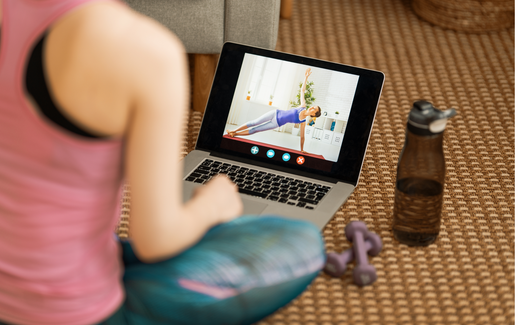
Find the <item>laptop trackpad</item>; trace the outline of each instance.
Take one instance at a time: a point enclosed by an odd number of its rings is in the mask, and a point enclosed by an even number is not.
[[[264,203],[262,203],[245,198],[242,198],[243,206],[244,204],[244,209],[243,214],[246,215],[260,215],[263,210],[265,210],[268,205]]]

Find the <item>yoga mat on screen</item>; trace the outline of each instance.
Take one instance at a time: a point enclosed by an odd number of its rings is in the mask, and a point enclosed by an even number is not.
[[[263,146],[271,148],[269,149],[277,150],[280,152],[285,152],[292,153],[296,155],[299,155],[311,157],[325,160],[325,159],[322,155],[318,155],[310,153],[302,153],[301,151],[273,145],[251,140],[245,138],[239,137],[232,137],[228,135],[224,135],[223,137],[228,139],[249,143],[252,145],[258,145]],[[299,138],[298,136],[298,140],[299,142]]]

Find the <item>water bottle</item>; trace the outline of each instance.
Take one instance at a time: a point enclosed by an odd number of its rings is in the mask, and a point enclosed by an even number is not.
[[[333,120],[331,125],[331,129],[329,130],[334,131],[336,122],[336,120]]]
[[[443,135],[448,119],[456,115],[456,111],[452,108],[445,111],[440,111],[429,102],[420,100],[415,102],[409,114],[405,142],[399,158],[397,169],[393,223],[393,229],[394,237],[402,243],[411,246],[427,246],[434,242],[438,235],[440,230],[445,172],[445,165],[443,149]]]

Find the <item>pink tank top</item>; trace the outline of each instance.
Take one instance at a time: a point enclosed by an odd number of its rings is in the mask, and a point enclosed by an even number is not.
[[[0,321],[18,324],[87,324],[99,322],[114,312],[122,302],[124,295],[121,283],[122,270],[118,246],[113,232],[117,223],[122,175],[122,140],[92,140],[80,137],[59,129],[36,115],[28,104],[24,94],[25,67],[33,46],[52,23],[72,9],[90,0],[3,0],[3,20],[1,24],[0,53]]]

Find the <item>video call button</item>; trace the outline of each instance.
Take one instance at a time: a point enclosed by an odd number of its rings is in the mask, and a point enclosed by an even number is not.
[[[251,149],[251,153],[255,155],[259,152],[259,148],[257,146],[253,146]]]
[[[273,158],[275,154],[275,151],[271,149],[267,151],[267,157],[269,158]]]
[[[289,161],[290,159],[290,154],[288,153],[284,153],[282,157],[283,160],[285,161]]]
[[[305,158],[303,156],[299,156],[296,160],[296,162],[300,165],[301,165],[305,162]]]

